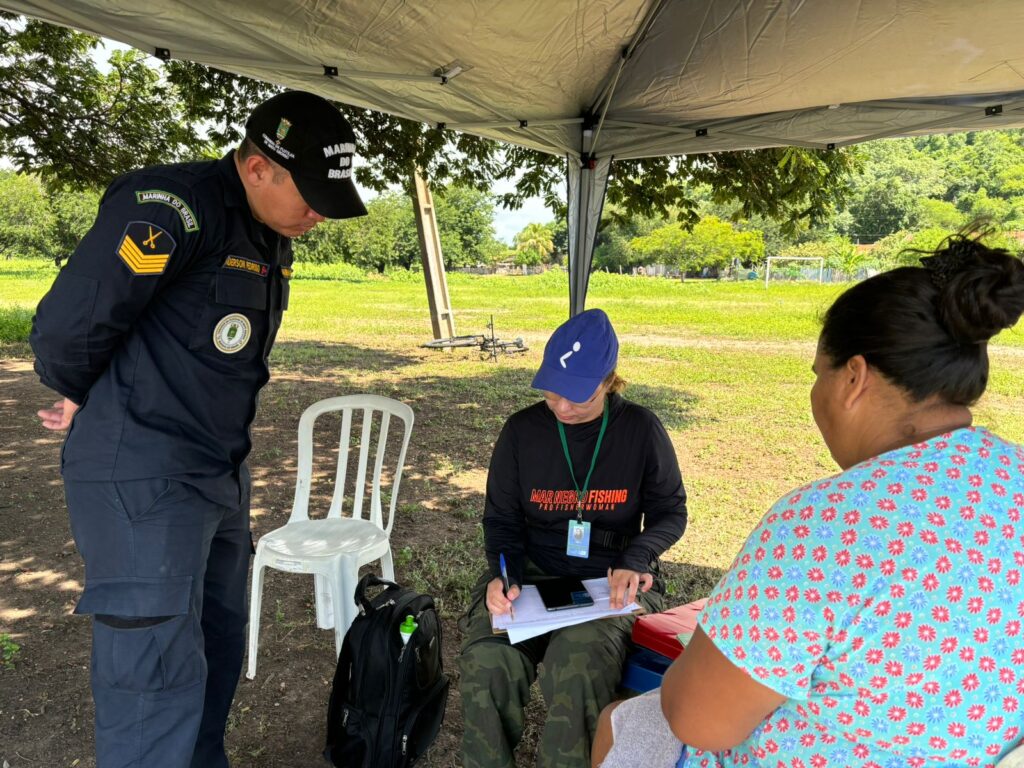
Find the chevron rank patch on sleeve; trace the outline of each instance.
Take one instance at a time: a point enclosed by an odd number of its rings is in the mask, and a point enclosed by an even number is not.
[[[168,232],[159,226],[149,222],[136,221],[128,224],[117,248],[117,254],[134,275],[159,275],[163,273],[176,246],[175,241]]]

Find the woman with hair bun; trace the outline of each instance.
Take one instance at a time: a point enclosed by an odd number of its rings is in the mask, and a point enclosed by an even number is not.
[[[1024,265],[1018,257],[957,234],[915,267],[900,268],[868,279],[844,292],[826,313],[813,366],[811,413],[841,472],[788,492],[765,515],[709,598],[692,642],[664,676],[662,689],[604,710],[592,760],[609,768],[673,766],[856,766],[993,765],[1022,741],[1024,701],[1024,448],[972,423],[971,407],[985,390],[988,378],[987,340],[1015,324],[1024,310]]]

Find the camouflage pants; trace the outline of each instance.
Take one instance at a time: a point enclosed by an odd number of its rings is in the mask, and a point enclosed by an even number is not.
[[[633,617],[599,620],[565,628],[511,646],[506,636],[493,634],[484,598],[489,575],[485,575],[473,590],[469,612],[459,622],[464,637],[458,662],[464,718],[463,759],[465,768],[506,768],[515,765],[513,752],[523,733],[525,708],[529,701],[531,684],[539,675],[540,687],[547,706],[547,715],[538,746],[537,764],[542,767],[589,768],[590,750],[600,711],[614,699],[627,652]],[[662,596],[653,590],[637,598],[649,613],[663,609]]]

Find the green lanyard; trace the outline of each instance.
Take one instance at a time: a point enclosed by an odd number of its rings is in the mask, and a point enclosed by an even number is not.
[[[573,466],[568,447],[564,427],[561,421],[556,421],[563,450],[568,466],[570,474],[577,491],[577,520],[582,522],[582,509],[589,485],[608,422],[609,404],[606,396],[604,404],[602,421],[590,466],[582,490],[575,477]]]

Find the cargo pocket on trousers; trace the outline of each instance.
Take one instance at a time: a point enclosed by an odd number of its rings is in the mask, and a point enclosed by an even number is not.
[[[93,672],[95,681],[111,689],[137,693],[160,692],[198,684],[202,679],[201,635],[196,617],[190,611],[192,578],[188,576],[169,579],[102,579],[88,584],[75,612],[93,615]]]

